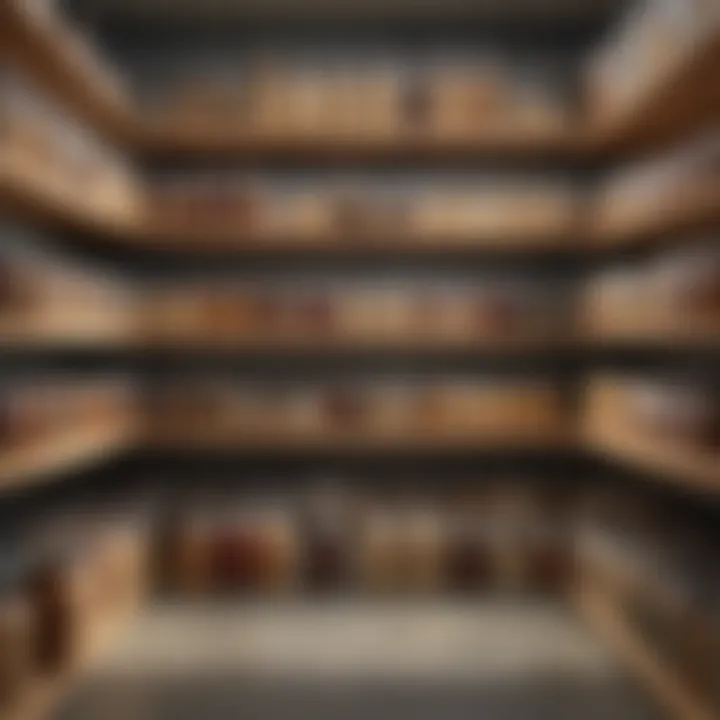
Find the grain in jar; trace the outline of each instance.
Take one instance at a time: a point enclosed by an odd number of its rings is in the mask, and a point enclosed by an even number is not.
[[[443,561],[445,556],[444,547],[446,538],[444,524],[439,513],[433,509],[409,507],[401,510],[397,519],[398,524],[395,554],[395,571],[399,589],[403,592],[420,595],[439,591],[443,584],[445,567]]]
[[[215,518],[207,509],[203,511],[186,511],[179,520],[176,530],[176,536],[168,549],[168,572],[170,587],[185,596],[198,597],[209,594],[213,587],[213,567],[212,550],[215,534]]]
[[[480,506],[471,510],[450,509],[447,524],[447,538],[445,548],[446,582],[450,593],[462,593],[475,592],[486,589],[491,585],[493,578],[493,569],[491,551],[483,523],[484,517]]]
[[[289,592],[296,587],[298,575],[298,541],[293,516],[282,507],[275,507],[251,498],[236,498],[236,510],[226,510],[219,513],[215,520],[212,544],[212,581],[214,590],[222,594],[238,594],[257,593],[275,595]]]
[[[370,594],[383,594],[397,592],[399,588],[398,575],[398,564],[400,541],[397,514],[374,507],[369,511],[362,524],[357,552],[356,569],[358,583],[361,589]]]
[[[431,132],[440,137],[470,137],[498,127],[499,122],[508,120],[508,112],[511,108],[511,95],[507,80],[499,69],[489,67],[443,67],[432,71],[430,82],[430,107],[429,124]]]
[[[349,495],[338,490],[327,489],[311,492],[303,504],[299,527],[299,531],[302,537],[301,556],[303,584],[311,592],[334,592],[346,587],[350,577],[352,549],[357,541],[357,531],[358,515],[353,499]]]

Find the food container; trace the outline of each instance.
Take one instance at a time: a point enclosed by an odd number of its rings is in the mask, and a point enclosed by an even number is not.
[[[359,386],[344,386],[336,385],[321,390],[323,407],[323,424],[330,434],[341,434],[351,432],[366,432],[367,428],[371,402],[366,389]]]
[[[358,580],[360,587],[369,593],[384,593],[395,592],[399,589],[398,563],[400,543],[398,520],[395,514],[385,512],[375,509],[369,513],[362,525],[358,548],[357,569]]]
[[[512,94],[507,81],[499,71],[481,67],[449,68],[440,68],[433,72],[430,80],[429,127],[432,132],[440,137],[449,136],[459,136],[472,137],[489,130],[497,129],[501,120],[507,122],[512,119],[510,113],[512,109]]]
[[[96,572],[96,560],[91,549],[82,549],[70,543],[52,553],[47,552],[36,568],[32,584],[32,602],[37,614],[37,628],[38,638],[36,663],[40,671],[46,673],[63,672],[76,665],[85,655],[92,641],[97,618],[101,609],[98,605],[98,588]]]
[[[356,516],[349,497],[339,492],[329,490],[311,493],[303,510],[299,531],[302,537],[302,574],[304,585],[310,592],[331,592],[346,587],[350,576],[352,548],[356,539]]]
[[[286,244],[323,243],[333,241],[333,214],[330,201],[322,191],[316,188],[306,190],[277,193],[267,198],[266,205],[258,232],[258,240],[270,244]]]
[[[395,570],[398,586],[401,591],[416,594],[424,594],[438,591],[444,583],[445,529],[439,515],[434,511],[423,509],[408,509],[401,512],[398,522],[395,556]]]
[[[447,586],[451,593],[460,593],[475,592],[488,588],[493,580],[492,550],[483,525],[483,516],[480,511],[470,512],[453,512],[448,523],[448,533],[445,548],[445,559]]]
[[[260,508],[243,510],[220,519],[215,531],[212,554],[214,586],[222,593],[254,593],[275,594],[288,592],[297,586],[298,574],[298,544],[294,526],[289,514],[281,510]]]
[[[215,539],[215,518],[207,512],[196,512],[182,518],[177,529],[177,535],[169,550],[169,573],[171,586],[185,596],[200,596],[209,594],[213,587],[213,563],[212,550]]]

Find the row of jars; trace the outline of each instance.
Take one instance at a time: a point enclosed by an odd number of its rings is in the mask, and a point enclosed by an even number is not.
[[[424,133],[428,135],[472,137],[497,134],[501,139],[508,126],[538,137],[563,131],[569,126],[570,111],[560,93],[541,77],[502,65],[501,61],[416,62],[408,65],[406,57],[387,58],[386,62],[354,62],[342,57],[317,57],[314,63],[267,48],[264,53],[245,58],[234,67],[225,63],[221,69],[208,68],[179,78],[164,91],[156,91],[151,104],[153,115],[191,131],[210,127],[268,135],[299,136],[344,134],[361,137],[392,137],[394,133]]]
[[[485,237],[493,235],[542,237],[565,236],[574,229],[576,207],[575,198],[568,188],[554,179],[439,179],[423,184],[412,178],[397,178],[397,182],[360,177],[337,176],[334,180],[320,182],[301,178],[291,182],[235,173],[210,175],[200,172],[193,175],[158,178],[151,183],[148,202],[151,227],[160,232],[176,233],[205,232],[220,238],[245,233],[252,239],[271,241],[338,239],[374,242],[381,246],[388,242],[439,242],[438,238],[466,242],[471,248],[477,234]]]
[[[151,339],[207,342],[216,345],[235,340],[253,342],[333,339],[390,343],[421,341],[472,342],[476,340],[545,340],[559,337],[570,310],[569,298],[539,282],[480,282],[474,283],[407,282],[324,284],[309,291],[300,284],[239,284],[213,287],[207,284],[187,283],[149,291],[145,296],[149,308],[145,314]]]
[[[378,498],[347,493],[308,494],[298,500],[267,497],[220,496],[208,501],[196,501],[173,516],[162,532],[159,557],[166,586],[177,594],[197,596],[352,591],[379,593],[477,592],[493,588],[557,591],[569,573],[568,538],[561,505],[554,505],[543,493],[511,488],[480,492],[448,502],[419,497]]]
[[[556,442],[565,436],[570,408],[562,391],[550,383],[540,380],[492,380],[464,379],[419,381],[390,379],[328,383],[256,383],[191,378],[169,381],[154,391],[150,400],[151,423],[154,435],[161,440],[240,445],[255,442],[311,441],[326,444],[340,438],[356,442],[426,439],[428,443],[457,440],[520,441]]]

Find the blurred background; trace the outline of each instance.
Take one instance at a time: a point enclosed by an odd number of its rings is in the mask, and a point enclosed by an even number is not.
[[[720,712],[720,2],[695,0],[403,0],[332,3],[322,0],[0,0],[0,717],[4,720],[176,720],[202,718],[486,718],[490,720],[714,720]]]

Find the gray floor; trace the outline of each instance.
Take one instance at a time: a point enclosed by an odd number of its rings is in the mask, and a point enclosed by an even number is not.
[[[102,662],[60,713],[57,720],[279,720],[439,719],[446,720],[655,720],[643,700],[621,675],[613,660],[566,611],[553,605],[483,601],[479,603],[368,603],[261,605],[153,608],[140,617],[121,642]]]

